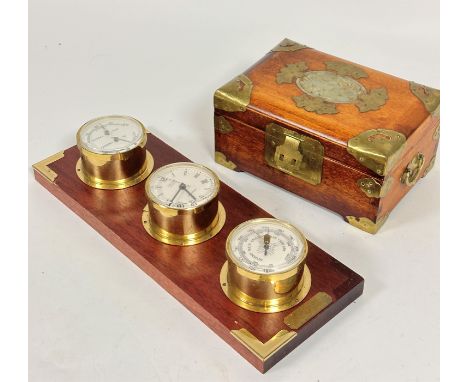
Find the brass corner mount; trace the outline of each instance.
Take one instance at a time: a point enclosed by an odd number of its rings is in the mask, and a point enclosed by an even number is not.
[[[346,216],[347,222],[353,226],[371,234],[376,234],[380,229],[387,219],[389,214],[387,214],[379,218],[375,222],[370,219],[366,217],[362,217]]]
[[[380,176],[386,176],[397,163],[403,152],[406,142],[406,136],[399,132],[393,130],[381,129],[367,130],[352,138],[348,142],[347,151],[354,157],[364,166],[368,168]]]
[[[267,342],[263,343],[259,340],[251,333],[247,329],[243,328],[238,330],[231,330],[231,334],[240,342],[245,346],[256,356],[263,362],[267,360],[271,356],[287,343],[293,339],[297,334],[296,332],[292,331],[285,330],[281,330],[271,338]]]
[[[253,85],[252,81],[244,74],[241,74],[215,91],[214,98],[214,108],[230,112],[244,112],[249,104]]]
[[[63,158],[64,156],[64,151],[60,151],[60,152],[50,156],[39,162],[35,163],[32,167],[45,178],[50,182],[53,184],[58,175],[52,170],[48,167],[50,164]]]

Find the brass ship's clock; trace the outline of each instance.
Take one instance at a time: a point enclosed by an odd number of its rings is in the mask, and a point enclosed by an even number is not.
[[[234,228],[229,235],[226,242],[226,255],[227,259],[221,271],[220,278],[221,287],[228,298],[237,305],[248,310],[263,313],[270,313],[279,312],[290,308],[302,301],[310,290],[311,282],[310,271],[305,263],[308,251],[307,241],[302,233],[293,226],[283,221],[271,218],[260,218],[247,221]]]
[[[76,170],[78,177],[89,186],[100,189],[123,189],[134,185],[144,180],[151,172],[153,168],[153,159],[151,155],[146,149],[147,136],[145,127],[141,122],[131,117],[114,115],[97,118],[87,122],[77,131],[77,146],[80,151],[80,158],[77,163]]]
[[[218,233],[224,225],[226,217],[224,208],[218,200],[218,196],[220,189],[220,183],[216,173],[204,166],[189,162],[179,162],[164,166],[156,170],[146,181],[145,190],[148,203],[143,212],[142,221],[145,229],[154,238],[164,243],[168,244],[184,246],[197,244],[206,241]]]

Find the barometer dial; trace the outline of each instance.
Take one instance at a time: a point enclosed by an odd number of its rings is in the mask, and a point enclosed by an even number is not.
[[[242,308],[261,313],[272,313],[286,310],[300,303],[307,295],[311,286],[311,275],[306,263],[308,248],[307,241],[301,232],[293,226],[283,221],[271,218],[259,218],[247,221],[239,225],[231,231],[226,242],[226,254],[227,260],[220,271],[220,282],[222,290],[231,301]]]
[[[240,266],[253,272],[261,274],[267,274],[283,272],[293,268],[304,259],[306,253],[305,248],[305,240],[302,234],[295,228],[289,224],[276,219],[258,219],[244,223],[239,226],[231,233],[228,244],[228,252],[235,262]]]

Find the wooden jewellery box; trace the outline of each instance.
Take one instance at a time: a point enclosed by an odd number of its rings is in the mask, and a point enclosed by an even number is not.
[[[434,89],[343,60],[289,40],[285,39],[252,67],[217,90],[214,95],[215,155],[217,162],[233,170],[249,172],[340,214],[351,224],[370,233],[376,233],[385,221],[391,211],[416,182],[427,174],[434,164],[439,138],[439,90]]]

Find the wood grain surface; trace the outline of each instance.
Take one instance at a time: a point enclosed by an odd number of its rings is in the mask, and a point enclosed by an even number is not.
[[[281,330],[289,330],[282,319],[293,310],[272,314],[255,313],[237,307],[226,298],[219,284],[219,274],[225,259],[224,246],[227,235],[235,226],[248,219],[271,216],[262,209],[223,183],[221,184],[220,199],[226,209],[227,219],[225,226],[217,236],[207,242],[189,247],[179,247],[162,244],[148,235],[142,226],[141,215],[146,202],[144,194],[144,182],[124,190],[101,190],[90,188],[80,181],[75,173],[75,165],[79,157],[78,148],[74,146],[66,150],[63,158],[48,166],[59,175],[52,184],[35,169],[35,177],[41,184],[84,220],[179,301],[261,372],[266,371],[363,293],[364,279],[310,242],[307,262],[312,274],[312,287],[304,303],[320,290],[327,293],[334,299],[331,304],[297,331],[297,336],[264,362],[231,335],[231,330],[245,328],[261,341],[266,342]],[[156,168],[176,161],[189,161],[185,157],[149,133],[147,147],[154,157]]]

